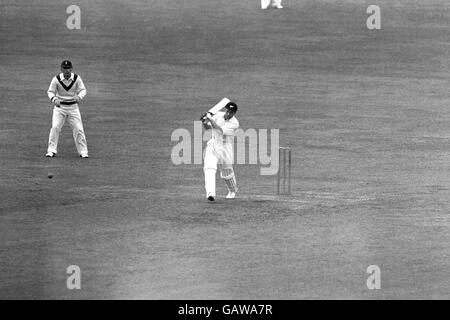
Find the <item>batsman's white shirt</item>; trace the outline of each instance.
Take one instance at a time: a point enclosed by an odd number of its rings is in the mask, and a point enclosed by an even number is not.
[[[207,146],[205,150],[205,158],[204,168],[217,168],[217,163],[225,165],[232,165],[234,158],[234,138],[235,130],[239,128],[239,123],[235,116],[228,120],[224,119],[225,112],[217,112],[212,118],[222,130],[223,134],[216,130],[211,130],[211,139],[207,142]]]

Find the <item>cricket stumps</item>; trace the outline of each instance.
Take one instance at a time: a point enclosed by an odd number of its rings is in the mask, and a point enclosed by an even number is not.
[[[277,195],[287,195],[291,194],[291,163],[292,165],[291,148],[289,147],[279,147],[279,164],[277,176]]]

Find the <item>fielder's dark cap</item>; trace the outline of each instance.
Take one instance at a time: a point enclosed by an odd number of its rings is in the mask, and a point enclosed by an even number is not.
[[[229,101],[225,107],[226,108],[232,111],[236,112],[238,108],[237,104],[233,102],[230,101],[230,103]]]
[[[65,69],[69,69],[72,68],[72,64],[71,61],[67,60],[64,60],[61,64],[61,68]]]

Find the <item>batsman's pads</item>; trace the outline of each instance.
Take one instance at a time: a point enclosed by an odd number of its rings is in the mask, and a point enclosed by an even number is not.
[[[224,181],[226,183],[227,187],[230,192],[237,192],[237,185],[235,176],[234,171],[232,168],[222,168],[220,173],[221,177]]]

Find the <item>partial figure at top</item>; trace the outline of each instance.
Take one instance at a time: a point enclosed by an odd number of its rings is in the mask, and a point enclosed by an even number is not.
[[[261,0],[261,8],[263,9],[267,9],[269,8],[280,9],[284,7],[281,4],[282,0]]]

